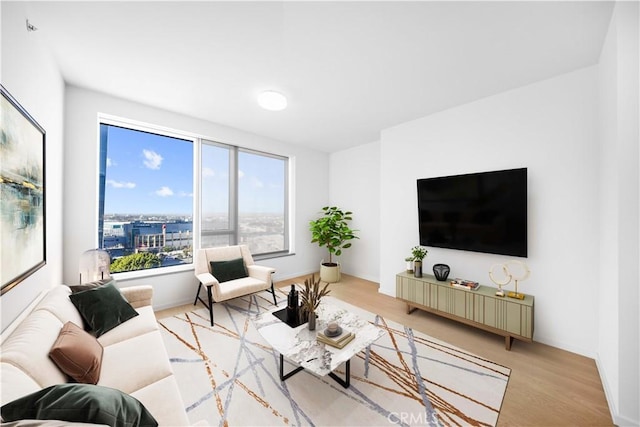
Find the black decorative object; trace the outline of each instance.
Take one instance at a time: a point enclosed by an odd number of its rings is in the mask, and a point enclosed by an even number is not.
[[[444,264],[435,264],[433,267],[433,271],[435,276],[438,281],[445,281],[447,278],[450,272],[450,268],[448,265]]]
[[[288,294],[287,303],[288,301],[286,312],[286,322],[290,324],[297,322],[299,318],[299,296],[294,284],[292,283],[290,293]]]
[[[295,328],[305,323],[307,319],[305,318],[303,319],[301,315],[291,321],[288,320],[287,308],[285,307],[272,313],[274,316],[289,326]]]

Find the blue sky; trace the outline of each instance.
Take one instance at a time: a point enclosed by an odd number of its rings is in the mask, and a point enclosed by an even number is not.
[[[109,126],[105,194],[105,214],[162,214],[191,215],[193,202],[193,143],[185,140]],[[240,152],[238,160],[239,168],[239,208],[241,213],[265,212],[283,213],[284,164],[281,160]],[[203,208],[204,214],[227,212],[228,188],[228,149],[204,144],[202,152],[202,176]]]

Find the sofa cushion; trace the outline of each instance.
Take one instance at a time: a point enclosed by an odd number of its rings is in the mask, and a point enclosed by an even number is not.
[[[155,417],[162,425],[171,426],[193,426],[188,419],[183,401],[175,376],[171,375],[130,394],[144,404],[145,406]]]
[[[99,337],[98,340],[103,347],[104,347],[142,335],[150,332],[158,330],[158,325],[152,306],[144,306],[136,310],[139,315],[129,320],[123,325],[117,327],[107,332]]]
[[[218,302],[227,300],[263,290],[269,288],[269,283],[252,277],[246,277],[222,283],[217,286],[212,287],[213,294],[212,295],[214,300]]]
[[[15,421],[21,419],[51,419],[64,421],[106,424],[112,426],[124,427],[141,426],[158,426],[157,422],[144,406],[135,398],[115,389],[88,384],[57,384],[20,398],[2,406],[0,410],[4,421]]]
[[[42,388],[30,375],[19,368],[9,363],[2,362],[0,365],[0,406],[5,403],[9,402],[23,396],[34,392]]]
[[[103,353],[103,348],[97,339],[72,322],[67,322],[63,327],[60,332],[57,339],[49,352],[49,356],[62,371],[79,383],[97,384],[99,379]]]
[[[116,388],[127,393],[132,393],[157,381],[173,374],[169,360],[160,331],[156,330],[151,332],[104,347],[104,353],[99,385]]]
[[[98,337],[139,314],[133,309],[112,282],[105,285],[69,295],[69,297],[91,329]]]
[[[76,308],[69,299],[70,291],[68,286],[58,285],[49,290],[43,298],[38,304],[34,310],[34,312],[41,311],[48,311],[58,318],[61,324],[63,324],[70,321],[80,326],[84,326],[82,317]]]
[[[221,283],[236,279],[243,278],[248,276],[243,258],[236,258],[236,259],[225,261],[210,261],[211,270],[211,274]]]
[[[0,358],[1,362],[10,364],[21,370],[31,377],[40,387],[46,387],[55,384],[67,382],[68,378],[55,364],[48,356],[50,350],[56,340],[63,325],[51,311],[39,310],[29,314],[2,343]],[[6,402],[4,394],[6,390],[2,389],[2,399]]]

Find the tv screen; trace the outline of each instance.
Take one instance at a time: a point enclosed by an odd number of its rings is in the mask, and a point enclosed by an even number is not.
[[[516,169],[422,179],[417,180],[420,245],[427,246],[523,257],[527,257],[527,168]]]

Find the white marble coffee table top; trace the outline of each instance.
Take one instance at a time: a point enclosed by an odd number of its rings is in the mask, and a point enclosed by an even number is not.
[[[307,322],[295,328],[291,327],[277,318],[272,313],[283,308],[279,307],[254,317],[254,323],[258,331],[272,347],[287,359],[314,373],[322,376],[326,375],[383,336],[386,332],[381,328],[361,319],[349,311],[349,304],[328,296],[322,299],[317,311],[316,331],[309,331]],[[324,331],[329,322],[336,322],[345,330],[355,334],[355,338],[342,349],[336,348],[316,341],[316,333]]]

